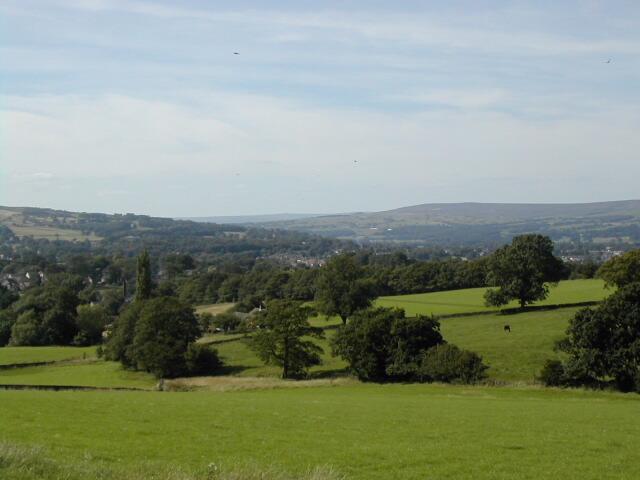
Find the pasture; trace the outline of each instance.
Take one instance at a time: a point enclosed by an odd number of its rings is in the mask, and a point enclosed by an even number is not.
[[[0,366],[4,365],[21,364],[70,360],[86,357],[90,358],[95,356],[96,347],[89,347],[46,346],[42,347],[4,347],[0,348]]]
[[[217,315],[225,312],[231,309],[235,304],[233,303],[217,303],[219,304],[214,304],[200,305],[195,307],[196,313],[209,313],[213,315]]]
[[[205,478],[266,478],[262,477],[223,477],[224,473],[242,465],[297,474],[319,466],[327,466],[351,479],[425,478],[488,479],[636,479],[640,457],[637,442],[640,437],[640,400],[637,395],[582,391],[527,388],[472,387],[433,385],[357,385],[329,387],[244,391],[220,393],[0,391],[1,442],[17,445],[44,447],[46,454],[68,467],[98,466],[88,478],[102,478],[111,469],[122,472],[141,472],[137,478],[166,478],[155,472],[180,470]],[[0,457],[0,474],[4,479],[3,469],[10,473],[11,464]],[[221,475],[207,473],[211,464],[218,466]]]
[[[62,362],[49,365],[15,368],[0,370],[0,384],[11,385],[33,385],[37,386],[48,385],[96,387],[105,388],[124,388],[151,389],[158,383],[152,375],[146,373],[124,370],[118,362],[95,361],[80,361]]]
[[[449,315],[488,312],[500,310],[498,308],[485,306],[483,296],[487,288],[474,288],[421,294],[381,297],[376,300],[376,305],[387,307],[394,307],[403,308],[409,317],[421,314],[428,315]],[[597,279],[587,280],[569,280],[559,282],[557,286],[551,286],[549,295],[547,299],[533,304],[538,306],[572,304],[602,300],[612,292],[604,288],[604,281]],[[517,302],[513,302],[503,308],[518,308]]]

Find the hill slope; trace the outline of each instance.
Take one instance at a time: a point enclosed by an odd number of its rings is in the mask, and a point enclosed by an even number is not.
[[[525,232],[535,232],[547,234],[557,241],[571,243],[631,245],[640,243],[640,200],[574,204],[513,204],[467,203],[427,204],[412,206],[381,212],[343,214],[276,222],[268,222],[261,225],[310,232],[329,236],[359,240],[407,242],[446,245],[462,244],[473,245],[492,245],[508,241],[512,236]]]

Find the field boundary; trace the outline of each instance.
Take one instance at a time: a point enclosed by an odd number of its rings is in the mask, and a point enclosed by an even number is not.
[[[602,301],[584,301],[586,302],[581,302],[561,304],[530,306],[523,308],[525,309],[518,308],[473,312],[465,312],[449,314],[433,315],[437,318],[443,319],[487,315],[511,315],[521,313],[552,310],[566,308],[585,307],[598,305]]]
[[[56,391],[158,391],[154,389],[148,389],[133,387],[106,387],[88,386],[66,385],[40,385],[18,384],[0,384],[0,390],[33,390]]]

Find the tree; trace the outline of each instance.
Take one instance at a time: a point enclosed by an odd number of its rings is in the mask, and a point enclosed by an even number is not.
[[[518,300],[521,309],[532,302],[545,299],[548,294],[548,282],[557,282],[563,277],[564,269],[562,261],[553,255],[553,243],[549,237],[535,234],[530,234],[515,237],[510,245],[505,246],[499,249],[493,254],[488,262],[488,283],[499,288],[487,290],[485,297],[486,304],[492,306],[499,306],[507,304],[511,300]]]
[[[15,315],[13,311],[9,309],[0,310],[0,348],[6,345],[10,342],[12,328],[15,322]]]
[[[189,373],[187,368],[185,356],[190,344],[195,341],[199,334],[199,328],[196,316],[192,308],[171,297],[158,297],[153,299],[144,301],[135,325],[130,354],[136,369],[150,372],[160,378],[165,377],[175,377]]]
[[[93,305],[85,304],[77,307],[77,315],[76,322],[78,332],[74,338],[73,343],[77,345],[94,345],[102,341],[102,334],[111,317],[110,317],[105,308],[101,305]]]
[[[321,363],[320,355],[324,350],[313,341],[302,338],[309,336],[320,338],[324,337],[322,329],[313,327],[308,323],[308,317],[313,313],[312,309],[301,302],[288,300],[274,300],[269,302],[261,320],[262,328],[258,330],[252,339],[250,345],[262,361],[268,364],[274,364],[282,367],[282,378],[299,378],[305,376],[307,368]]]
[[[445,344],[444,343],[435,346],[425,351],[418,367],[418,374],[423,380],[443,382],[475,383],[486,377],[487,366],[483,364],[482,359],[479,355],[471,351],[463,350],[452,344]]]
[[[421,316],[416,318],[406,319],[404,309],[376,308],[359,311],[353,316],[350,321],[337,332],[332,343],[334,354],[340,356],[348,362],[350,370],[362,380],[374,381],[391,380],[406,380],[415,379],[415,373],[424,351],[444,341],[439,331],[439,323],[434,318]]]
[[[137,260],[136,290],[135,295],[136,301],[150,299],[152,290],[151,269],[150,258],[147,250],[145,249],[139,256]]]
[[[612,379],[620,390],[626,391],[633,390],[640,392],[640,283],[636,282],[623,287],[606,299],[597,308],[588,308],[580,310],[571,321],[567,331],[568,338],[560,344],[562,349],[569,354],[569,359],[564,366],[566,384],[602,383]],[[557,371],[554,379],[558,377]],[[553,367],[557,370],[557,364]]]
[[[339,316],[344,324],[357,311],[369,307],[375,295],[372,283],[365,278],[364,272],[353,254],[343,254],[332,257],[322,269],[319,275],[316,288],[315,304],[318,311],[328,316]]]
[[[29,338],[29,344],[48,345],[67,345],[71,343],[77,332],[76,317],[76,309],[80,302],[78,294],[83,285],[79,277],[63,275],[52,276],[43,286],[34,287],[26,291],[19,300],[14,303],[11,308],[19,316],[27,312],[32,312],[27,323],[31,326],[26,330],[25,318],[21,319],[17,330],[23,332],[18,338],[12,338],[12,344],[23,344],[24,339]],[[36,340],[29,336],[26,332],[40,337]],[[32,328],[35,323],[38,328]]]
[[[615,257],[603,264],[597,272],[597,276],[605,280],[607,286],[611,286],[622,287],[635,282],[640,282],[640,248],[626,253],[620,256]]]
[[[0,284],[0,310],[6,309],[14,302],[19,298],[19,296],[4,286]]]

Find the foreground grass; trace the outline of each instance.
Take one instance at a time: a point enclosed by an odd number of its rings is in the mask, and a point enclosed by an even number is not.
[[[107,388],[138,388],[149,389],[154,387],[158,381],[151,375],[143,372],[136,372],[124,370],[119,363],[103,361],[78,361],[42,366],[17,368],[4,370],[0,370],[0,384],[33,385],[89,386]]]
[[[409,317],[420,314],[431,315],[445,315],[497,311],[495,307],[485,307],[484,302],[484,295],[486,288],[469,289],[421,294],[381,297],[376,302],[378,306],[403,308]],[[589,279],[587,280],[578,280],[562,281],[556,286],[551,286],[548,298],[535,304],[540,306],[549,305],[572,304],[593,301],[600,301],[612,292],[604,288],[604,281],[597,279]],[[517,302],[513,302],[504,308],[518,308]]]
[[[138,480],[142,479],[167,480],[315,480],[337,480],[343,478],[330,468],[318,467],[294,477],[273,468],[249,466],[232,466],[212,464],[188,473],[179,467],[164,467],[142,464],[127,468],[110,465],[100,461],[94,461],[90,455],[78,462],[63,462],[50,457],[46,449],[35,447],[27,447],[6,443],[0,443],[0,473],[2,477],[11,480],[88,480],[92,479],[111,480]]]
[[[95,357],[96,347],[69,347],[47,346],[45,347],[0,347],[0,365],[47,362],[66,360],[79,359],[84,357],[89,358]]]
[[[259,469],[273,469],[294,476],[324,464],[352,479],[412,479],[439,478],[474,479],[636,479],[640,457],[637,441],[640,436],[640,396],[596,392],[428,385],[357,385],[334,388],[281,389],[217,393],[0,391],[0,440],[15,445],[42,445],[57,463],[71,467],[89,464],[129,472],[149,472],[138,477],[133,473],[122,478],[152,478],[153,472],[173,468],[192,474],[202,472],[210,465],[254,465]],[[84,478],[106,478],[90,472]],[[0,463],[0,477],[6,469],[5,461]],[[13,478],[68,478],[37,476]]]

